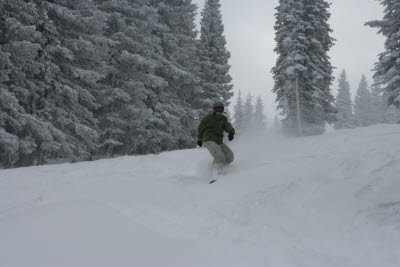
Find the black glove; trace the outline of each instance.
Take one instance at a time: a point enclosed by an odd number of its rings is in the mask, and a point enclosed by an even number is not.
[[[202,140],[197,140],[197,145],[200,147],[202,147]]]
[[[231,141],[234,139],[234,133],[232,132],[230,132],[228,136],[228,140]]]

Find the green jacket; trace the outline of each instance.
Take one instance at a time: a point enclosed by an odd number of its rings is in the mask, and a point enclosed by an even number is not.
[[[218,115],[215,113],[211,113],[203,118],[200,123],[198,129],[198,134],[197,139],[205,142],[209,141],[213,141],[220,145],[223,143],[223,139],[224,131],[228,133],[235,133],[235,129],[232,126],[228,121],[226,116],[222,115]]]

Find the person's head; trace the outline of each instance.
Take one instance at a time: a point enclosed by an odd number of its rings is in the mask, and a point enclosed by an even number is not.
[[[221,115],[223,113],[224,109],[224,104],[221,102],[218,102],[214,103],[213,107],[214,111],[216,114]]]

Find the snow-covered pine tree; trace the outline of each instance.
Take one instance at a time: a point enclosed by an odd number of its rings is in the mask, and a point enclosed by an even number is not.
[[[229,106],[229,100],[233,95],[232,90],[233,86],[231,83],[232,79],[229,74],[230,66],[228,63],[230,57],[230,53],[226,47],[226,40],[224,34],[224,28],[222,20],[220,0],[206,0],[204,10],[202,11],[201,26],[201,32],[198,48],[199,64],[200,68],[199,73],[201,88],[201,92],[199,100],[199,105],[201,112],[201,116],[209,112],[210,108],[215,101],[223,101],[226,106]]]
[[[400,124],[400,109],[399,109],[394,105],[389,105],[386,110],[385,113],[385,123],[394,124]]]
[[[372,125],[371,124],[371,95],[368,89],[368,84],[365,76],[363,74],[355,97],[354,105],[354,109],[355,111],[354,113],[356,126],[363,127]]]
[[[375,65],[375,73],[374,77],[379,80],[381,85],[383,85],[384,95],[388,100],[389,104],[394,104],[398,107],[400,107],[400,68],[397,66],[400,58],[400,44],[399,40],[400,22],[400,0],[380,0],[381,4],[385,7],[384,12],[385,14],[382,20],[376,20],[367,22],[366,25],[379,29],[378,33],[386,37],[385,46],[385,51],[379,55],[379,60]]]
[[[136,21],[140,22],[129,1],[121,0],[106,0],[98,3],[98,9],[105,15],[107,28],[103,35],[112,41],[109,48],[110,60],[109,58],[110,71],[107,76],[102,82],[106,86],[97,92],[96,96],[101,106],[96,112],[96,116],[99,120],[99,126],[101,130],[100,143],[101,153],[110,156],[118,154],[136,153],[128,146],[130,137],[129,130],[138,126],[140,122],[133,124],[131,120],[141,120],[139,116],[140,109],[146,109],[144,100],[147,96],[135,97],[144,87],[143,83],[130,81],[131,77],[139,78],[136,71],[131,70],[129,63],[129,59],[123,57],[130,55],[126,49],[138,50],[141,46],[141,42],[145,39],[131,25]],[[140,56],[135,57],[132,55],[132,65],[141,60]],[[133,35],[134,32],[136,38],[129,37],[129,32]]]
[[[243,121],[242,125],[243,131],[249,131],[253,130],[255,117],[254,110],[253,100],[253,96],[249,93],[248,94],[246,97],[243,107]]]
[[[275,19],[276,19],[274,28],[276,32],[275,36],[276,46],[275,51],[278,55],[275,66],[272,70],[274,81],[274,86],[273,91],[276,95],[277,106],[284,118],[282,119],[283,127],[286,131],[291,131],[295,132],[297,128],[300,128],[298,118],[302,119],[298,113],[297,104],[298,99],[296,94],[297,88],[296,78],[303,80],[306,69],[305,63],[307,56],[306,52],[307,46],[307,42],[304,30],[306,26],[303,17],[304,9],[304,5],[303,1],[285,0],[280,0],[279,4],[276,8]],[[299,94],[300,98],[303,95]]]
[[[149,8],[148,1],[107,0],[99,3],[99,9],[107,15],[107,26],[106,37],[112,40],[115,44],[111,49],[111,61],[112,71],[104,81],[110,87],[102,89],[101,107],[97,113],[102,131],[101,145],[108,154],[139,154],[150,153],[145,139],[151,135],[155,138],[155,134],[149,134],[154,130],[156,122],[163,124],[161,118],[155,116],[154,110],[147,107],[157,102],[157,97],[151,89],[151,85],[156,77],[154,74],[155,70],[159,65],[150,57],[154,57],[154,46],[159,46],[159,38],[152,38],[153,34],[147,32],[145,28],[149,18],[158,21],[154,8]],[[165,83],[161,78],[158,82],[154,82],[155,87]],[[149,26],[149,31],[153,31],[154,27]]]
[[[23,139],[20,136],[23,131],[24,123],[24,110],[19,104],[17,99],[14,94],[10,92],[4,84],[0,82],[0,167],[6,167],[6,168],[14,166],[19,160],[20,156],[19,149]],[[4,70],[0,69],[0,73]],[[1,51],[0,52],[0,56],[2,56]]]
[[[163,68],[160,68],[160,76],[166,80],[168,85],[163,94],[159,99],[163,104],[164,113],[169,115],[164,117],[167,124],[171,135],[170,143],[173,149],[193,147],[198,123],[195,110],[191,105],[199,94],[198,77],[196,76],[198,71],[198,61],[196,56],[197,42],[197,32],[195,23],[195,19],[197,7],[191,0],[168,0],[154,2],[157,9],[162,27],[158,34],[161,40]]]
[[[386,105],[384,98],[382,95],[382,89],[380,86],[379,82],[375,80],[371,88],[370,101],[370,118],[371,124],[374,124],[385,123],[385,113],[387,108]]]
[[[273,91],[277,96],[278,108],[284,116],[283,127],[286,131],[295,132],[299,134],[318,134],[324,131],[325,123],[333,123],[335,110],[333,106],[334,99],[330,88],[333,78],[332,74],[333,68],[327,53],[333,44],[334,39],[329,35],[332,31],[328,23],[330,16],[328,3],[323,0],[312,1],[308,0],[280,0],[277,8],[275,25],[276,35],[275,39],[277,44],[275,51],[278,55],[276,64],[272,71],[275,82]]]
[[[233,114],[234,122],[234,126],[236,130],[236,131],[240,131],[243,127],[243,117],[244,115],[243,102],[241,90],[239,90],[238,95],[234,108],[234,116]]]
[[[3,37],[0,40],[0,167],[10,167],[17,163],[19,159],[19,149],[23,136],[19,135],[23,132],[25,111],[23,107],[19,104],[15,93],[11,91],[8,84],[12,83],[10,75],[14,67],[10,59],[11,53],[6,51],[10,49],[7,47],[8,43]],[[10,17],[5,15],[2,11],[0,15],[0,32],[5,33],[5,23]],[[0,1],[0,10],[5,10],[5,1]],[[6,45],[5,52],[3,46]]]
[[[164,27],[162,32],[160,33],[161,37],[163,52],[163,56],[172,64],[171,68],[174,67],[178,69],[169,69],[169,83],[172,83],[171,87],[176,91],[180,98],[188,102],[192,98],[198,94],[197,89],[198,79],[196,75],[198,71],[198,58],[196,57],[197,47],[197,42],[196,38],[198,33],[196,29],[195,21],[197,5],[193,4],[191,0],[168,0],[156,2],[161,23]]]
[[[111,38],[116,44],[112,50],[112,54],[115,71],[106,79],[113,85],[114,91],[118,91],[118,95],[125,95],[125,101],[122,107],[120,102],[114,98],[108,105],[108,109],[113,111],[113,118],[120,118],[118,125],[112,125],[113,132],[119,132],[122,139],[117,140],[125,145],[116,153],[143,154],[168,150],[178,147],[172,131],[176,131],[180,118],[176,115],[181,103],[168,90],[168,83],[165,78],[166,69],[181,72],[178,68],[172,68],[173,64],[164,57],[162,43],[161,33],[168,32],[167,28],[162,24],[158,10],[154,1],[146,0],[129,1],[123,0],[107,0],[102,2],[99,8],[108,15],[108,26],[107,37]],[[103,115],[104,121],[111,121],[108,110],[104,110]]]
[[[51,120],[63,132],[67,134],[69,143],[73,146],[73,152],[78,158],[89,159],[98,152],[98,142],[99,136],[98,119],[93,115],[100,106],[96,97],[105,85],[103,81],[110,71],[110,67],[105,63],[110,61],[109,51],[110,41],[103,37],[106,26],[106,17],[97,7],[94,1],[81,1],[75,0],[69,1],[55,0],[53,1],[39,1],[44,8],[46,17],[54,24],[55,28],[48,31],[48,38],[54,41],[49,48],[54,47],[48,55],[48,61],[53,63],[53,69],[57,71],[50,79],[52,93],[51,98],[54,104],[47,112],[56,115]]]
[[[260,95],[258,96],[256,101],[254,115],[254,120],[255,128],[258,130],[265,130],[266,128],[266,117],[264,113],[264,105]]]
[[[334,124],[334,129],[341,129],[352,128],[354,124],[353,107],[350,90],[350,85],[347,79],[346,73],[344,68],[338,80],[338,93],[336,99],[336,107],[337,111],[336,116],[336,120]]]
[[[306,34],[309,44],[308,52],[310,61],[307,65],[307,70],[312,91],[308,96],[312,99],[308,100],[312,108],[310,113],[305,115],[307,123],[305,126],[307,129],[307,124],[311,124],[311,129],[310,134],[323,133],[326,123],[332,124],[335,120],[336,109],[334,107],[334,98],[332,94],[331,86],[334,80],[333,73],[334,68],[331,63],[328,53],[330,49],[334,44],[334,39],[330,35],[333,31],[328,22],[331,16],[329,11],[330,5],[326,0],[305,0],[306,6],[306,19],[307,23]]]
[[[69,145],[66,141],[66,135],[59,130],[50,120],[49,116],[56,115],[43,113],[52,103],[48,96],[54,94],[49,86],[51,74],[57,71],[48,60],[49,46],[55,54],[58,50],[50,45],[54,37],[46,35],[46,30],[53,29],[53,25],[49,25],[43,11],[36,1],[18,1],[0,1],[1,12],[0,19],[0,30],[3,34],[0,43],[1,79],[0,83],[2,95],[0,127],[3,137],[1,142],[7,140],[1,146],[5,145],[6,157],[1,159],[6,167],[25,166],[36,164],[42,164],[46,158],[59,157],[65,157],[70,155]]]

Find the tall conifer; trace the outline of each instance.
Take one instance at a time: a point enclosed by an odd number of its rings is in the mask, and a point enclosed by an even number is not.
[[[170,114],[166,119],[171,135],[171,139],[167,142],[173,145],[173,148],[185,148],[193,146],[193,139],[195,138],[198,121],[195,120],[196,112],[192,105],[194,101],[199,95],[198,76],[197,78],[198,67],[196,54],[197,44],[197,32],[195,23],[195,19],[197,6],[190,0],[184,0],[180,1],[172,0],[160,1],[155,4],[157,8],[160,19],[161,29],[158,34],[161,40],[163,63],[160,74],[168,83],[165,96],[159,100],[164,103],[164,110]]]
[[[224,34],[224,28],[222,20],[220,0],[206,0],[204,10],[202,11],[200,39],[198,52],[200,69],[199,74],[201,86],[201,90],[199,104],[203,114],[207,113],[214,102],[222,100],[227,107],[229,104],[229,99],[234,95],[231,91],[233,87],[231,83],[232,79],[229,74],[230,66],[228,62],[230,54],[226,47],[227,43]]]
[[[328,54],[334,40],[330,35],[332,31],[328,23],[330,16],[328,3],[323,0],[302,0],[298,1],[292,0],[280,0],[277,8],[275,25],[276,35],[275,39],[277,44],[275,51],[279,55],[276,64],[272,70],[275,83],[273,91],[277,96],[278,107],[284,116],[283,125],[286,130],[293,132],[304,131],[299,134],[318,134],[324,131],[325,123],[333,123],[335,110],[333,106],[334,99],[330,88],[333,78],[332,73],[333,69]]]
[[[368,89],[368,84],[365,76],[363,74],[360,82],[355,98],[354,104],[356,125],[366,127],[364,126],[369,126],[372,124],[371,121],[371,95],[369,90]]]
[[[374,124],[384,123],[385,121],[385,112],[387,107],[386,102],[383,96],[382,95],[382,89],[377,81],[375,79],[375,81],[371,88],[371,94],[370,109],[371,123]]]
[[[389,104],[394,104],[400,108],[400,68],[397,66],[400,58],[400,44],[399,40],[400,22],[400,0],[380,0],[381,4],[385,7],[384,12],[385,14],[382,20],[376,20],[365,23],[367,25],[379,29],[378,33],[386,37],[385,46],[385,51],[379,55],[379,60],[375,66],[375,73],[374,77],[383,85],[384,94],[387,99]]]
[[[243,109],[243,120],[242,127],[243,125],[243,130],[248,131],[252,130],[252,129],[254,125],[255,116],[254,115],[254,110],[255,112],[253,101],[253,97],[249,92],[244,102]]]
[[[1,130],[0,145],[9,155],[2,159],[5,166],[24,166],[44,163],[44,158],[67,157],[71,155],[72,137],[57,124],[57,111],[67,112],[71,103],[66,100],[55,105],[54,98],[59,98],[68,92],[56,89],[57,84],[54,79],[60,71],[59,66],[54,63],[52,56],[57,54],[60,58],[65,50],[57,41],[56,36],[52,35],[55,29],[53,24],[46,16],[39,1],[0,1],[1,12],[0,17],[0,30],[3,34],[0,43],[0,83],[2,98],[0,105],[0,126]],[[83,104],[79,103],[72,104],[84,110]],[[74,111],[68,111],[71,115]]]
[[[262,100],[260,96],[258,96],[256,100],[254,115],[254,120],[255,126],[257,130],[265,130],[266,126],[266,118],[264,112],[264,105]]]
[[[239,131],[242,129],[244,121],[244,115],[243,100],[241,91],[239,89],[238,95],[234,108],[234,116],[233,114],[235,129]]]
[[[334,125],[335,129],[341,129],[350,128],[354,126],[353,108],[352,99],[351,101],[350,85],[347,79],[345,70],[343,70],[339,78],[338,85],[338,93],[336,99],[336,107],[337,111],[335,124]]]

